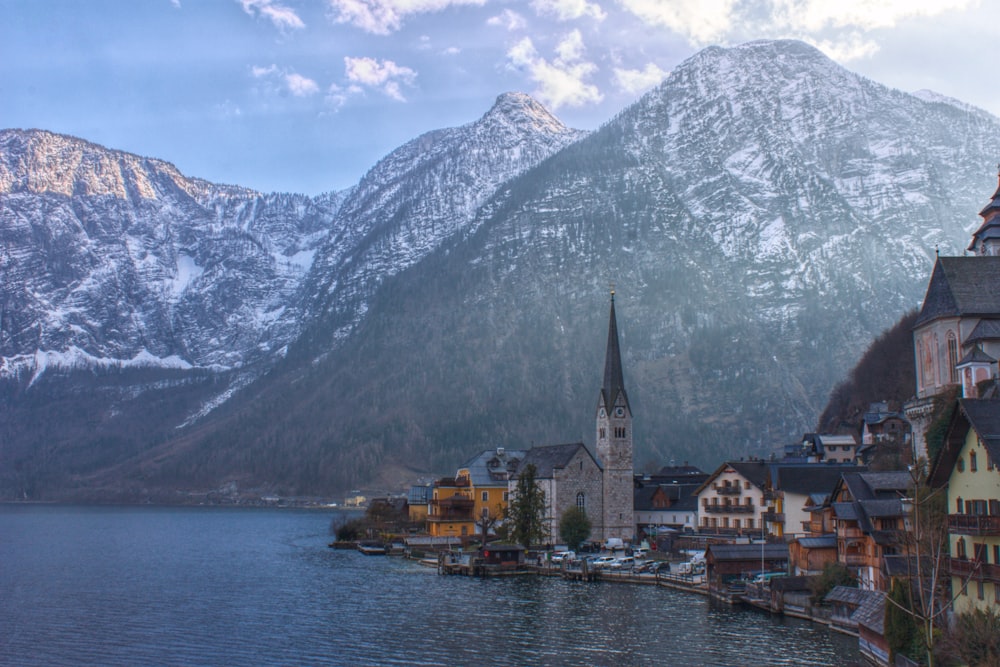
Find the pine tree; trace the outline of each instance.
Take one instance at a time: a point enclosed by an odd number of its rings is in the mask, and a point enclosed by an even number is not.
[[[545,508],[545,495],[543,490],[537,486],[536,479],[537,471],[535,465],[528,463],[518,477],[516,489],[508,505],[506,516],[510,538],[516,543],[522,545],[527,549],[533,544],[539,544],[545,539],[546,533],[544,524]]]

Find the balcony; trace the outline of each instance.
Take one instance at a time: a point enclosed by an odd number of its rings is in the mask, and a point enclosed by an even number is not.
[[[967,559],[952,558],[950,562],[950,572],[952,576],[975,581],[990,581],[996,583],[1000,583],[1000,565],[985,563],[979,561]]]
[[[949,532],[953,534],[959,534],[973,536],[1000,536],[1000,516],[993,516],[962,514],[949,514],[948,521]]]
[[[863,566],[867,565],[867,558],[864,554],[854,553],[849,553],[841,556],[841,562],[845,565],[850,567],[853,566]]]
[[[763,521],[771,523],[778,523],[783,524],[785,521],[785,514],[780,512],[768,511],[763,514]]]
[[[718,495],[727,496],[733,496],[740,495],[742,491],[740,486],[736,485],[730,486],[722,485],[717,486],[712,487]]]
[[[473,520],[474,501],[470,497],[456,495],[440,500],[431,500],[428,516],[429,521],[443,522],[452,521],[469,521]]]
[[[704,505],[701,509],[705,512],[714,514],[725,513],[752,514],[757,508],[753,505],[720,504],[718,505]]]

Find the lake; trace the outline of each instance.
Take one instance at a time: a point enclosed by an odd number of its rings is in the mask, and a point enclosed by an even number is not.
[[[0,665],[847,665],[860,663],[856,639],[804,621],[712,603],[702,596],[651,586],[576,582],[536,577],[481,579],[439,576],[434,569],[395,557],[370,556],[328,548],[330,525],[337,511],[270,509],[0,505]]]

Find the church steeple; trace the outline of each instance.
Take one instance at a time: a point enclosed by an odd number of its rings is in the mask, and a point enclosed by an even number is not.
[[[986,255],[993,256],[1000,255],[1000,184],[990,203],[978,214],[983,218],[983,222],[979,229],[973,233],[972,241],[967,250],[972,252],[976,255]],[[1000,181],[1000,173],[997,180]],[[997,169],[1000,171],[1000,164]]]
[[[630,410],[627,395],[624,388],[624,383],[614,300],[615,294],[614,288],[612,286],[608,335],[603,383],[601,395],[605,408],[609,410],[615,405],[620,394],[624,400],[625,407]]]
[[[597,408],[596,423],[596,445],[597,455],[602,467],[603,505],[601,533],[604,539],[619,538],[627,542],[632,539],[635,532],[634,519],[633,442],[632,413],[624,386],[622,365],[614,298],[615,292],[612,286],[610,312],[604,376]]]

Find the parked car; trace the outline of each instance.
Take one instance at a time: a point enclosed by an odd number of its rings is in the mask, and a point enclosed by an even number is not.
[[[608,569],[621,570],[630,570],[633,568],[635,561],[633,557],[622,557],[614,559],[607,565]]]
[[[609,566],[613,562],[618,559],[612,556],[599,556],[591,561],[591,566],[596,569],[601,569]]]
[[[564,561],[571,561],[575,559],[576,555],[574,551],[559,551],[552,554],[551,559],[550,559],[552,563],[560,563]]]
[[[670,561],[663,561],[653,561],[650,563],[648,571],[655,573],[669,573],[671,569]]]
[[[646,549],[638,548],[632,551],[632,556],[637,559],[643,559],[647,557],[648,553]]]

